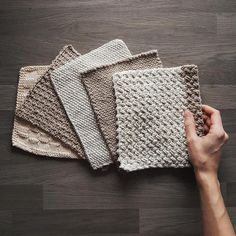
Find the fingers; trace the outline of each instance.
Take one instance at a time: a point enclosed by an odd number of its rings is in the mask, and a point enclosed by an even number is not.
[[[206,116],[208,115],[203,115],[204,124],[207,126],[208,126],[209,129],[211,125],[211,121],[210,117]]]
[[[204,122],[205,124],[204,129],[206,125],[207,126],[209,127],[209,132],[214,135],[214,138],[218,141],[222,143],[225,143],[228,139],[229,138],[227,133],[224,130],[220,113],[219,111],[207,105],[203,105],[203,109],[202,107],[203,112],[205,112],[206,116],[203,116]]]
[[[229,139],[229,136],[225,131],[225,136],[224,139],[226,143]]]
[[[209,127],[206,125],[204,125],[204,132],[206,135],[209,131]]]
[[[219,111],[207,105],[203,105],[202,109],[203,111],[204,112],[209,116],[211,121],[211,125],[216,125],[216,126],[221,128],[222,126],[223,128],[221,116]]]
[[[208,105],[202,105],[202,109],[206,114],[210,115],[216,111],[217,110],[212,107]]]
[[[187,109],[184,113],[184,120],[185,130],[187,138],[188,139],[192,139],[196,137],[197,137],[196,131],[194,118],[192,113],[188,110]]]

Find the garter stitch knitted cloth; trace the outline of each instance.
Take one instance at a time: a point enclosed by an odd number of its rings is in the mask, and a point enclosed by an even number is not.
[[[79,157],[85,158],[80,142],[70,123],[66,114],[55,91],[51,82],[50,76],[53,70],[54,70],[67,62],[72,60],[76,58],[80,55],[70,44],[69,46],[65,46],[59,54],[52,63],[47,71],[36,84],[32,90],[30,91],[21,107],[17,109],[16,114],[18,117],[23,119],[42,129],[51,135],[60,140],[66,145],[76,152]]]
[[[66,112],[78,135],[84,148],[87,158],[94,169],[97,169],[112,163],[107,147],[97,127],[92,109],[86,92],[80,79],[80,73],[88,69],[105,64],[118,61],[131,55],[131,54],[124,42],[120,40],[114,40],[70,62],[56,70],[52,73],[51,78],[55,88],[66,111]]]
[[[65,147],[56,139],[30,123],[16,117],[15,116],[14,122],[14,126],[12,134],[12,145],[29,152],[39,155],[62,158],[66,157],[71,158],[77,158],[77,156],[69,149]],[[28,66],[20,69],[19,78],[18,88],[17,92],[16,109],[17,109],[22,105],[28,93],[34,86],[41,76],[43,76],[49,68],[49,66]]]
[[[198,135],[203,135],[203,125],[197,65],[188,65],[180,67],[133,71],[128,71],[116,74],[113,77],[117,108],[118,142],[118,149],[120,168],[126,171],[133,171],[153,167],[189,167],[188,154],[184,127],[183,112],[187,107],[194,115]]]
[[[161,67],[162,65],[161,61],[156,50],[151,51],[139,54],[120,61],[116,63],[112,63],[92,69],[82,74],[82,80],[89,96],[96,118],[102,134],[107,143],[108,146],[113,159],[116,159],[117,140],[116,139],[116,120],[115,101],[115,97],[113,89],[112,80],[112,75],[113,73],[131,69],[144,69],[148,68]]]

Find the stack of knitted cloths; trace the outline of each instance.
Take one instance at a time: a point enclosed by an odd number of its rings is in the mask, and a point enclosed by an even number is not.
[[[192,65],[170,68],[163,68],[162,63],[156,50],[149,51],[132,56],[125,43],[121,40],[113,40],[81,56],[71,45],[64,47],[49,66],[31,66],[25,67],[20,70],[14,125],[12,139],[12,145],[34,154],[52,157],[74,159],[84,159],[88,161],[93,169],[99,169],[114,163],[118,163],[120,168],[126,171],[131,171],[154,167],[186,167],[190,166],[188,159],[186,140],[183,123],[183,111],[188,108],[194,115],[196,121],[198,134],[203,136],[203,125],[199,87],[198,70],[196,66]]]

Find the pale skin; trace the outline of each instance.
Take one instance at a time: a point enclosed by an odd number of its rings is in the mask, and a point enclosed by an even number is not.
[[[205,136],[201,137],[197,136],[195,125],[194,118],[191,112],[187,110],[184,114],[185,124],[185,128],[188,146],[188,150],[191,162],[193,166],[196,179],[199,190],[200,196],[202,214],[203,232],[203,236],[235,236],[235,232],[231,222],[221,193],[219,180],[218,179],[218,170],[223,146],[227,141],[229,137],[227,133],[224,130],[222,123],[221,116],[219,111],[207,105],[203,105],[204,119],[204,124]]]

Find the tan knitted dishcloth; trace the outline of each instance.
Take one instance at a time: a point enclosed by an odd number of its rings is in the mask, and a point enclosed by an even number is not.
[[[203,124],[198,74],[197,66],[193,65],[185,65],[185,66],[170,68],[161,68],[145,70],[127,71],[113,75],[113,80],[116,99],[118,144],[118,149],[120,168],[126,171],[132,171],[149,168],[158,167],[172,167],[176,168],[189,167],[188,154],[184,125],[183,115],[184,109],[189,109],[194,115],[198,135],[203,136]]]
[[[71,149],[76,152],[79,157],[85,158],[85,156],[79,140],[65,112],[55,91],[50,78],[51,73],[57,68],[63,65],[67,62],[72,60],[76,58],[80,55],[71,45],[63,47],[59,54],[52,63],[50,67],[46,73],[40,79],[29,93],[26,98],[24,102],[20,108],[16,110],[16,116],[42,129],[51,135],[58,139],[66,145]]]
[[[12,135],[12,145],[26,151],[39,155],[61,158],[78,158],[78,156],[56,139],[30,123],[16,117],[15,117],[14,121],[14,125]],[[19,76],[19,80],[17,92],[16,109],[18,109],[23,103],[27,94],[34,86],[41,76],[43,76],[49,68],[49,66],[28,66],[20,69]]]
[[[148,68],[161,67],[162,65],[161,61],[156,50],[155,50],[139,54],[120,61],[119,62],[106,65],[95,68],[81,74],[81,79],[86,89],[90,99],[91,104],[95,114],[98,125],[111,153],[113,159],[117,158],[116,152],[117,148],[116,131],[116,118],[115,103],[115,99],[112,82],[112,74],[118,72],[125,70],[134,69],[143,69]]]

